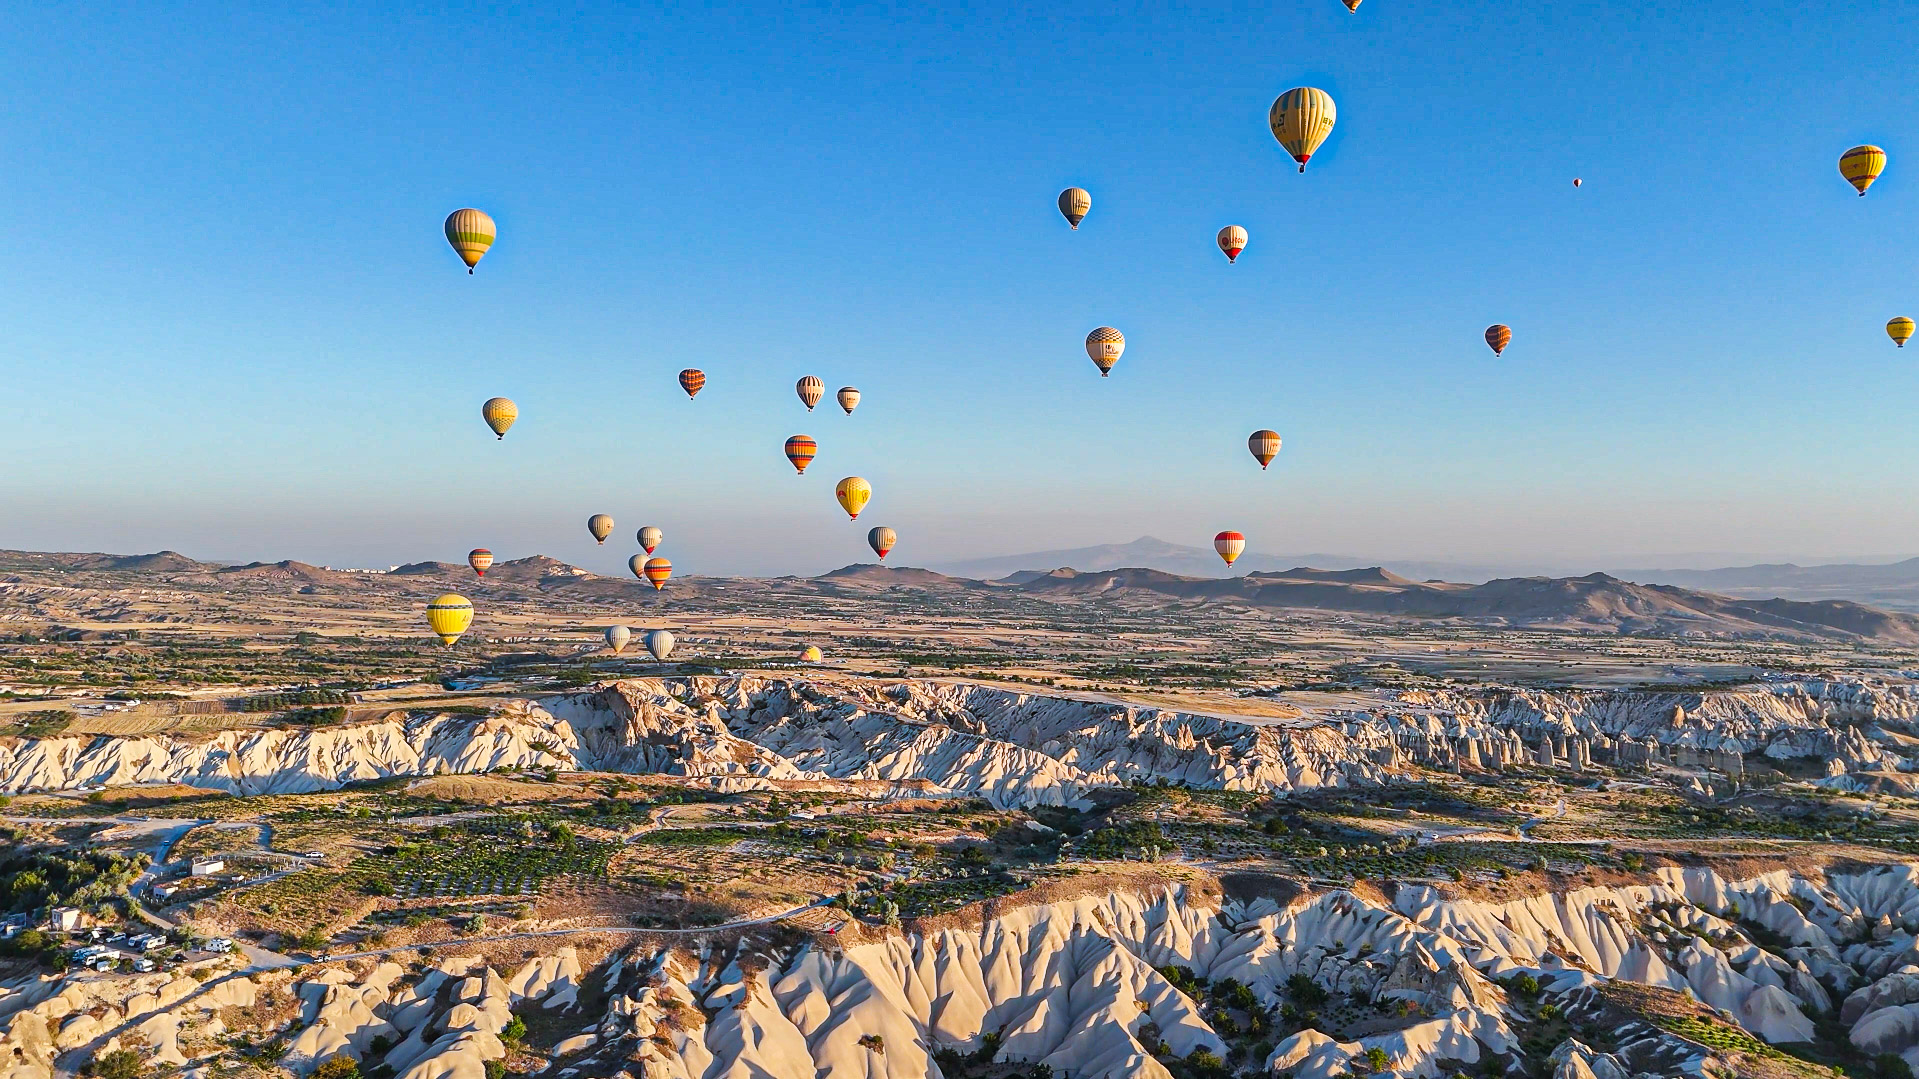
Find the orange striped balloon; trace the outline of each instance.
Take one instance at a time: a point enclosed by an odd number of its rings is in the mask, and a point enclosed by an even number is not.
[[[678,380],[681,387],[688,395],[689,399],[694,398],[703,387],[706,381],[706,377],[700,369],[683,369],[678,376]]]
[[[1504,324],[1494,324],[1486,329],[1484,336],[1487,344],[1494,351],[1496,356],[1502,354],[1504,349],[1510,344],[1512,337],[1512,330]]]
[[[808,466],[817,454],[817,443],[812,437],[802,434],[796,434],[785,441],[785,455],[796,469],[798,474],[803,474]]]
[[[652,583],[656,590],[661,590],[668,579],[671,575],[672,567],[671,561],[664,557],[653,557],[645,560],[642,566],[642,573],[645,579]]]

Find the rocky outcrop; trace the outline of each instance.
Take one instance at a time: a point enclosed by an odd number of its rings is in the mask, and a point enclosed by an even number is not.
[[[1138,780],[1242,790],[1283,790],[1384,782],[1395,748],[1385,727],[1336,721],[1273,725],[1159,709],[942,683],[884,683],[842,676],[797,680],[745,676],[737,678],[639,679],[533,702],[511,702],[499,713],[482,717],[433,713],[340,728],[226,731],[209,738],[47,738],[0,745],[0,788],[11,791],[174,781],[249,794],[319,791],[364,778],[545,767],[684,776],[731,788],[781,781],[875,780],[929,795],[975,795],[1002,805],[1073,802],[1091,788]]]

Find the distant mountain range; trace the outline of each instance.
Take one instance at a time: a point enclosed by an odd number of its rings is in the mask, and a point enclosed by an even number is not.
[[[1263,569],[1233,577],[1185,574],[1147,567],[1021,569],[987,580],[910,567],[856,564],[813,577],[746,578],[676,577],[670,586],[676,600],[732,602],[748,599],[880,598],[917,593],[967,597],[1016,596],[1063,604],[1116,604],[1130,609],[1211,608],[1243,614],[1315,612],[1378,622],[1401,618],[1592,632],[1657,633],[1829,640],[1862,639],[1919,646],[1919,615],[1892,612],[1843,600],[1737,597],[1671,584],[1635,583],[1599,572],[1580,577],[1512,577],[1471,584],[1416,580],[1380,567]],[[0,552],[0,585],[58,576],[62,583],[117,587],[157,584],[259,595],[286,593],[340,597],[344,601],[416,599],[447,590],[488,589],[498,598],[543,604],[562,600],[588,608],[629,605],[650,586],[626,576],[602,576],[541,555],[495,563],[481,586],[467,566],[442,562],[413,563],[389,571],[337,570],[291,561],[225,566],[201,562],[171,552],[134,556]],[[1195,549],[1163,545],[1178,556]],[[1754,567],[1758,570],[1792,570],[1796,567]]]
[[[1211,548],[1181,545],[1146,536],[1130,542],[934,564],[932,568],[951,575],[991,580],[1026,571],[1071,567],[1086,572],[1135,567],[1148,567],[1178,574],[1202,577],[1228,577],[1252,571],[1275,571],[1301,566],[1355,569],[1383,566],[1391,571],[1415,580],[1484,581],[1512,572],[1488,565],[1406,560],[1382,561],[1328,553],[1269,555],[1248,551],[1229,569]]]
[[[1919,557],[1887,564],[1835,564],[1803,566],[1788,563],[1701,570],[1622,570],[1619,575],[1629,580],[1711,590],[1733,596],[1748,597],[1766,596],[1793,599],[1845,599],[1899,610],[1919,611]]]

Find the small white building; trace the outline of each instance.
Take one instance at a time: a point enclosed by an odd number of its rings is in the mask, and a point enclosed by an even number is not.
[[[197,877],[211,876],[224,871],[224,861],[220,858],[193,859],[190,868],[190,875]]]
[[[80,927],[81,912],[79,908],[71,907],[56,907],[50,911],[48,919],[49,928],[59,931],[71,931]]]

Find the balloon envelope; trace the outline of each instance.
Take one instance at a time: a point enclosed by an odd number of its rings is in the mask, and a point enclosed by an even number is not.
[[[1100,326],[1090,332],[1086,340],[1086,352],[1099,369],[1103,377],[1108,377],[1111,369],[1117,363],[1125,348],[1125,340],[1120,331],[1109,326]]]
[[[815,376],[805,376],[796,383],[796,392],[810,412],[824,395],[824,381]]]
[[[602,544],[613,530],[615,523],[611,516],[603,513],[591,515],[587,522],[587,528],[597,543]]]
[[[1501,324],[1494,324],[1486,329],[1484,336],[1487,344],[1494,351],[1496,356],[1502,354],[1504,349],[1510,344],[1512,337],[1512,330],[1508,326]]]
[[[444,224],[446,238],[472,274],[475,265],[487,252],[495,241],[497,231],[494,221],[484,212],[471,208],[462,208],[449,215]]]
[[[434,634],[438,636],[444,645],[451,646],[467,631],[473,619],[474,609],[470,601],[460,595],[448,593],[440,596],[430,602],[426,607],[428,624]]]
[[[861,391],[854,387],[849,386],[838,389],[836,397],[839,404],[847,414],[851,414],[861,399]]]
[[[881,526],[872,528],[868,534],[868,543],[882,561],[897,541],[897,534],[892,528]]]
[[[1915,323],[1913,319],[1904,316],[1894,318],[1887,323],[1886,330],[1891,339],[1900,347],[1914,335]]]
[[[617,654],[622,652],[631,639],[631,630],[622,624],[606,627],[604,634],[607,647]]]
[[[683,369],[677,377],[680,385],[690,398],[694,398],[704,385],[706,378],[702,370],[694,369]]]
[[[1218,533],[1213,540],[1215,549],[1229,567],[1240,556],[1245,546],[1245,538],[1240,532],[1228,530]]]
[[[1842,175],[1857,191],[1862,198],[1870,186],[1882,173],[1887,161],[1887,155],[1881,148],[1871,145],[1860,145],[1847,150],[1839,160],[1839,169]]]
[[[839,503],[848,513],[850,519],[857,519],[861,511],[870,499],[872,492],[871,485],[863,477],[854,476],[844,478],[836,485],[835,494]]]
[[[661,629],[648,632],[644,639],[645,646],[656,661],[665,661],[675,647],[676,639],[670,631]]]
[[[1252,433],[1248,439],[1248,449],[1265,469],[1281,449],[1281,439],[1277,432],[1270,430],[1260,430]]]
[[[645,552],[651,554],[663,541],[663,531],[655,526],[644,526],[637,532],[636,537]]]
[[[808,645],[802,651],[800,655],[800,661],[807,663],[818,663],[822,661],[823,657],[821,649],[813,645]]]
[[[485,422],[498,438],[503,439],[505,433],[513,424],[518,416],[517,406],[510,399],[503,397],[495,397],[488,400],[483,404],[482,413]]]
[[[786,441],[784,449],[787,457],[799,474],[803,474],[807,467],[817,454],[817,442],[810,436],[800,434],[789,437]]]
[[[641,568],[644,578],[655,586],[656,591],[662,589],[671,574],[672,564],[669,560],[663,557],[652,557],[646,559]]]
[[[477,576],[483,578],[485,571],[494,564],[494,556],[488,549],[478,548],[469,552],[468,561],[471,568],[475,571]]]
[[[1229,225],[1218,232],[1216,239],[1218,246],[1231,262],[1235,262],[1238,254],[1242,252],[1248,241],[1248,235],[1244,227]]]
[[[1061,192],[1057,200],[1059,209],[1075,231],[1090,210],[1091,201],[1090,195],[1086,190],[1076,187],[1070,187]]]
[[[1276,139],[1299,164],[1299,172],[1304,173],[1306,164],[1334,127],[1336,120],[1336,107],[1331,96],[1315,88],[1301,87],[1286,91],[1277,98],[1269,110],[1269,128]]]

